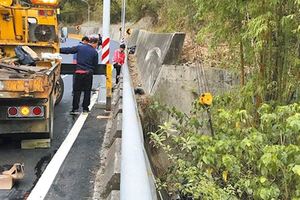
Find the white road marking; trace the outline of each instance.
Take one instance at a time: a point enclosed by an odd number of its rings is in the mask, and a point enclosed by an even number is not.
[[[61,78],[63,79],[67,77],[69,75],[62,75]]]
[[[50,162],[42,175],[30,194],[27,200],[37,200],[44,199],[48,192],[61,166],[63,162],[68,154],[78,135],[83,125],[87,118],[88,114],[81,114],[73,126],[71,130],[62,144]],[[92,96],[91,101],[90,110],[94,105],[96,101],[98,94],[99,93],[97,93]]]

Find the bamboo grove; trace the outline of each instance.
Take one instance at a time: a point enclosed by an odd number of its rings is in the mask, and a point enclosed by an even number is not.
[[[241,83],[243,86],[246,82],[245,77],[245,68],[250,68],[250,71],[257,77],[257,84],[256,95],[258,102],[263,100],[268,101],[276,101],[288,103],[295,97],[299,85],[300,71],[299,65],[300,47],[299,39],[300,33],[299,19],[300,15],[299,1],[291,0],[254,0],[250,1],[240,0],[231,1],[227,0],[213,1],[209,1],[195,0],[198,7],[198,17],[206,22],[204,27],[200,29],[199,34],[202,38],[206,36],[213,38],[215,43],[224,42],[238,47],[239,62],[241,77]]]

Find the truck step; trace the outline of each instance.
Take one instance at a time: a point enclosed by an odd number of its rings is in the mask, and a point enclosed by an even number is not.
[[[50,148],[50,144],[51,140],[49,139],[33,139],[31,140],[22,140],[21,143],[21,148],[24,149],[31,149],[46,148]]]

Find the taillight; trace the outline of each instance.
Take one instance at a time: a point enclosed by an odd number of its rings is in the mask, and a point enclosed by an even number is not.
[[[30,108],[28,106],[24,106],[20,108],[20,114],[23,116],[29,116],[30,114]]]
[[[44,117],[45,113],[44,110],[45,110],[44,106],[22,106],[18,107],[8,107],[7,112],[9,118],[39,118]]]
[[[16,107],[9,107],[8,110],[8,114],[12,116],[13,116],[17,115],[18,111]]]
[[[52,10],[39,10],[38,12],[39,16],[53,16],[54,15],[54,11]]]
[[[41,115],[42,111],[41,107],[37,106],[39,107],[34,107],[32,111],[34,115],[39,116]]]
[[[45,10],[39,10],[38,13],[40,16],[45,16],[46,14]]]
[[[54,15],[54,11],[52,10],[48,10],[47,12],[47,16],[53,16]]]

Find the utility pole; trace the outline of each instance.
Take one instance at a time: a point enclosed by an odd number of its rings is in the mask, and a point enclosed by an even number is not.
[[[110,111],[111,109],[112,88],[112,65],[111,65],[109,60],[110,50],[110,16],[111,0],[103,0],[103,18],[102,31],[103,29],[102,36],[102,64],[106,64],[106,77],[102,77],[102,80],[105,80],[104,78],[106,78],[106,82],[105,87],[100,86],[100,90],[98,99],[98,103],[103,105],[104,101],[106,104],[106,110]],[[106,95],[106,100],[105,102],[105,97]],[[107,94],[104,96],[103,94]]]
[[[109,52],[110,34],[110,13],[111,1],[109,0],[103,0],[103,31],[102,35],[103,39],[102,50],[102,63],[104,64],[108,64],[109,62]]]
[[[121,31],[121,41],[125,39],[125,25],[126,21],[125,23],[126,9],[126,0],[122,0],[122,4],[121,19],[121,26],[122,24]]]

